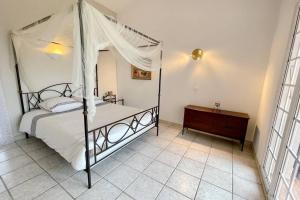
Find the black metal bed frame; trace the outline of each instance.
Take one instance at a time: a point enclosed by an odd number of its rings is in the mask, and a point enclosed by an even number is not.
[[[113,151],[106,156],[98,160],[97,157],[101,154],[133,136],[146,129],[152,125],[155,125],[155,127],[158,127],[158,105],[149,109],[140,112],[130,116],[124,118],[108,124],[104,126],[91,130],[87,133],[92,134],[93,138],[93,159],[94,163],[90,165],[92,167],[105,158],[113,153]],[[126,131],[120,136],[118,140],[114,141],[109,138],[111,132],[118,126],[126,126]],[[147,115],[151,117],[149,122],[145,124],[141,122]],[[103,138],[103,142],[99,143],[99,138]],[[123,146],[131,142],[131,140],[124,144]],[[114,152],[118,150],[117,148]],[[148,128],[150,129],[154,127]],[[138,135],[140,136],[144,134]]]
[[[136,139],[145,133],[145,132],[137,136],[138,133],[148,128],[149,130],[155,127],[157,136],[159,132],[160,100],[161,90],[161,75],[162,71],[160,67],[159,74],[158,103],[157,106],[151,108],[127,117],[97,128],[92,130],[88,130],[88,122],[87,117],[88,113],[87,108],[87,103],[85,98],[83,98],[83,106],[85,145],[86,169],[88,181],[88,188],[90,189],[92,185],[91,182],[91,167],[95,165],[113,153],[134,140],[125,141],[134,135]],[[56,93],[58,96],[71,97],[72,95],[71,83],[60,83],[49,86],[37,92],[22,92],[21,82],[16,52],[13,42],[12,43],[13,50],[15,61],[15,66],[18,90],[22,112],[23,115],[33,109],[39,109],[38,103],[44,101],[43,94],[49,92]],[[80,25],[81,46],[82,56],[84,51],[84,41],[82,15],[82,0],[78,0],[79,19]],[[109,136],[113,133],[114,128],[121,125],[127,127],[127,128],[123,135],[116,141],[112,141]],[[136,33],[152,42],[151,46],[157,46],[160,42],[130,27],[126,25],[125,28]],[[24,30],[44,22],[48,20],[51,16],[48,16],[22,28]],[[121,143],[123,142],[122,146],[109,153],[101,159],[97,159],[101,154]],[[96,87],[93,93],[97,96],[99,95],[98,84],[98,70],[96,64]],[[151,117],[149,122],[145,124],[141,122],[147,115]],[[84,74],[83,76],[83,91],[85,94],[85,88],[86,84]],[[91,137],[93,146],[92,152],[89,147],[90,139]],[[82,59],[82,70],[85,71],[85,66],[84,59]],[[117,21],[108,17],[106,18],[116,23]],[[162,50],[160,56],[162,62]],[[27,138],[29,137],[27,133],[25,133]],[[91,165],[91,157],[93,162]],[[60,87],[60,89],[56,88],[54,87]]]

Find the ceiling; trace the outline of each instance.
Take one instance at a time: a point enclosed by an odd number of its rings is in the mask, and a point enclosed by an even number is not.
[[[97,2],[108,8],[116,13],[119,13],[120,12],[135,1],[136,0],[94,0]]]

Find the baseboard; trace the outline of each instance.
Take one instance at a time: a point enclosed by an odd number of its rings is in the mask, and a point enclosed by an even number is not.
[[[182,128],[182,124],[177,123],[168,121],[166,120],[160,119],[159,122],[162,123],[166,124],[170,126],[174,126]]]
[[[269,199],[267,191],[265,184],[265,183],[262,172],[262,168],[258,161],[256,154],[254,150],[254,147],[252,142],[252,150],[253,148],[254,157],[258,171],[259,176],[260,180],[263,190],[265,196],[267,200]]]

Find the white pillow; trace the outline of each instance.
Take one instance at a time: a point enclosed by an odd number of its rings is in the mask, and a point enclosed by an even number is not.
[[[51,98],[44,101],[38,104],[40,108],[42,108],[51,112],[62,112],[67,111],[78,108],[82,106],[82,103],[77,101],[74,99],[67,97],[54,97],[56,98]]]
[[[103,101],[100,97],[94,96],[94,98],[95,104],[99,104],[103,102]],[[77,101],[82,102],[83,100],[83,98],[81,97],[75,96],[73,96],[71,97]]]

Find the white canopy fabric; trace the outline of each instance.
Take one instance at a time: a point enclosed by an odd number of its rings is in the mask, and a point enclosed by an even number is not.
[[[95,77],[95,67],[97,60],[99,50],[110,48],[115,48],[116,51],[130,63],[143,70],[154,71],[160,68],[160,53],[162,49],[162,43],[158,44],[149,39],[138,34],[135,31],[129,30],[123,25],[110,20],[95,8],[87,2],[83,1],[82,6],[83,37],[84,47],[81,46],[81,40],[79,14],[78,5],[74,4],[71,9],[59,13],[52,16],[45,22],[25,30],[13,31],[12,37],[17,56],[17,60],[20,67],[21,77],[22,81],[26,84],[29,89],[33,88],[26,79],[26,76],[22,76],[22,71],[28,66],[36,62],[34,57],[26,55],[25,52],[30,49],[37,49],[48,55],[47,49],[50,45],[57,44],[69,49],[72,58],[73,78],[73,86],[75,90],[83,86],[83,76],[85,79],[85,87],[83,87],[83,96],[87,99],[88,113],[89,120],[92,120],[96,112],[94,99]],[[45,62],[49,59],[54,59],[49,56],[44,56]],[[82,58],[86,68],[82,70]],[[142,46],[147,48],[139,48]]]

